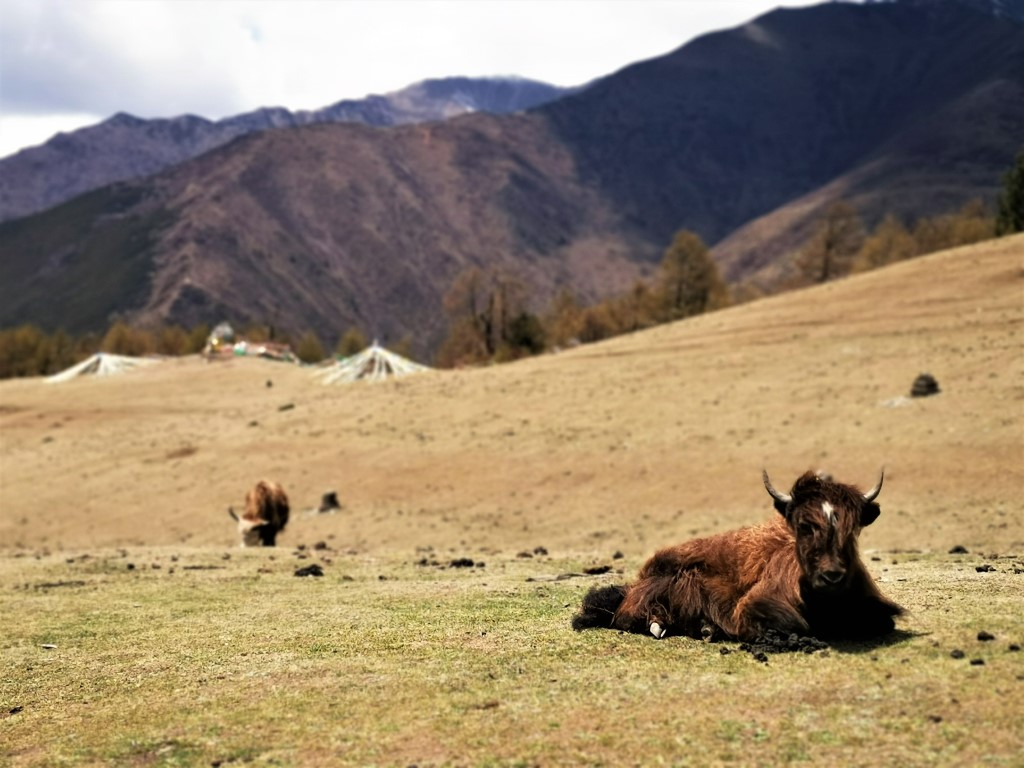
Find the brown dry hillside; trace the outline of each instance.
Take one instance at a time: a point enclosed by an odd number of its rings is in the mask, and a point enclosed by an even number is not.
[[[607,557],[618,548],[633,556],[693,534],[757,521],[772,513],[759,479],[763,466],[782,487],[807,467],[828,469],[841,479],[866,486],[886,467],[881,519],[863,535],[866,548],[941,550],[960,543],[973,551],[1019,551],[1024,545],[1024,235],[925,257],[822,287],[784,295],[576,350],[488,369],[429,373],[392,383],[323,387],[308,369],[246,358],[215,365],[182,358],[119,377],[50,384],[38,379],[0,382],[1,541],[6,548],[74,549],[100,546],[176,544],[231,546],[237,539],[226,512],[259,477],[278,479],[289,490],[296,513],[280,544],[288,546],[330,538],[334,546],[367,553],[410,552],[417,547],[510,553],[535,546]],[[927,399],[900,399],[923,370],[936,375],[943,393]],[[333,488],[346,506],[339,514],[314,516],[302,513]]]
[[[448,333],[441,304],[456,277],[472,268],[507,270],[526,284],[534,313],[565,287],[587,301],[622,292],[653,270],[677,231],[689,228],[711,245],[755,219],[758,227],[715,253],[730,283],[746,281],[754,272],[761,287],[773,289],[785,278],[784,263],[799,245],[815,209],[769,213],[811,195],[825,207],[840,196],[856,204],[869,227],[887,212],[907,218],[944,214],[975,198],[992,201],[1020,146],[1024,112],[1024,38],[1019,24],[945,0],[895,3],[826,3],[801,9],[777,9],[739,27],[699,37],[670,54],[627,67],[570,96],[521,114],[471,114],[442,122],[381,128],[352,124],[311,125],[250,134],[153,176],[101,188],[43,212],[0,224],[0,327],[32,322],[50,331],[105,332],[114,316],[139,324],[267,324],[296,335],[312,329],[329,345],[352,326],[392,343],[411,334],[418,354],[432,356]]]

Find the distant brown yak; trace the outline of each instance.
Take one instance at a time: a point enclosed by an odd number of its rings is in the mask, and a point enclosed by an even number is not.
[[[780,515],[762,524],[691,541],[659,551],[644,564],[634,584],[590,589],[571,625],[577,630],[601,626],[662,637],[670,633],[700,638],[707,635],[748,641],[757,640],[770,630],[829,639],[878,637],[892,631],[901,607],[882,596],[858,555],[857,540],[860,530],[878,518],[881,508],[874,502],[881,489],[882,479],[867,493],[809,472],[799,478],[788,495],[775,490],[765,472],[762,479]]]
[[[246,495],[244,512],[240,519],[232,508],[228,508],[230,516],[237,521],[243,547],[260,546],[275,546],[277,534],[286,527],[289,516],[289,501],[284,489],[277,483],[261,480]]]

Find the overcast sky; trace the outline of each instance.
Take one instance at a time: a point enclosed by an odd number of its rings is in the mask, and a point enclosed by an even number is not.
[[[516,75],[564,86],[581,84],[637,61],[667,53],[702,33],[736,26],[778,6],[805,6],[813,2],[781,0],[0,0],[0,157],[45,141],[55,133],[98,122],[121,110],[144,118],[171,117],[186,113],[217,119],[265,106],[315,110],[343,99],[396,90],[423,79],[456,75],[479,76]]]

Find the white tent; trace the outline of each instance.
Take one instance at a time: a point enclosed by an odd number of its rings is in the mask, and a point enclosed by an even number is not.
[[[99,352],[65,370],[46,378],[45,382],[54,383],[64,382],[80,376],[107,376],[120,374],[138,367],[149,365],[159,361],[149,358],[130,357]]]
[[[362,380],[378,381],[387,378],[397,378],[428,370],[429,368],[404,358],[381,347],[375,341],[370,347],[355,355],[335,363],[315,374],[322,379],[324,384],[346,383]]]

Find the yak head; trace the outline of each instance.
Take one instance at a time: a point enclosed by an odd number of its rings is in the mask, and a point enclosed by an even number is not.
[[[289,504],[288,497],[283,488],[275,482],[260,480],[246,495],[244,512],[240,519],[231,508],[228,512],[238,524],[243,547],[266,546],[275,546],[277,534],[286,527],[289,517]]]
[[[884,473],[874,488],[864,494],[855,487],[838,483],[809,471],[798,478],[789,494],[780,493],[771,485],[767,472],[763,472],[764,483],[777,511],[784,516],[795,538],[796,556],[804,577],[812,590],[819,592],[838,592],[847,588],[854,573],[860,565],[857,543],[860,530],[873,522],[880,515],[880,508],[874,501],[881,489]]]
[[[271,522],[261,519],[250,519],[244,516],[240,520],[233,508],[229,508],[229,514],[238,524],[242,547],[275,546],[279,527]]]

